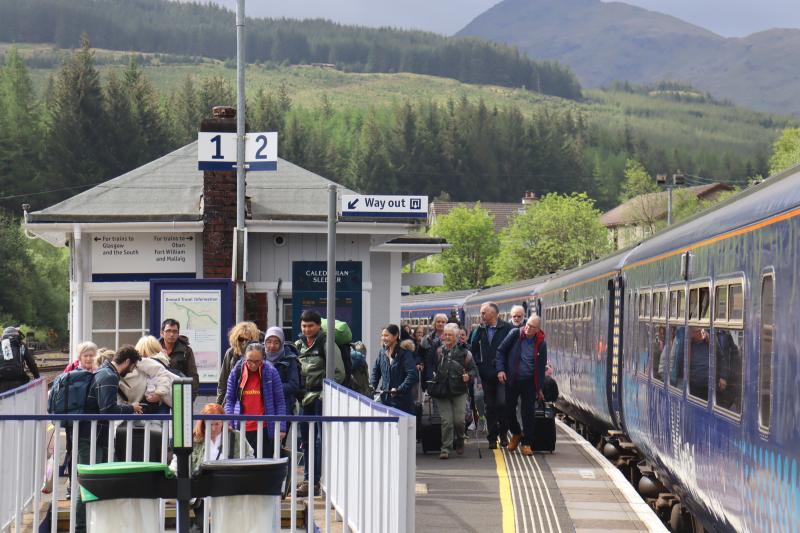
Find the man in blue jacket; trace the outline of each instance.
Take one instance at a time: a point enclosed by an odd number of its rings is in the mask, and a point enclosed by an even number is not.
[[[517,328],[513,329],[498,348],[496,360],[498,382],[506,384],[506,402],[509,427],[512,437],[507,448],[511,453],[522,443],[522,455],[532,455],[534,416],[535,402],[545,400],[542,390],[547,362],[547,349],[544,332],[540,329],[540,318],[536,315],[532,315],[521,330]],[[520,427],[516,415],[517,400],[521,398],[522,429]]]
[[[482,304],[480,311],[482,325],[474,331],[470,346],[470,350],[477,365],[483,388],[487,422],[489,449],[496,449],[498,436],[502,447],[508,446],[506,412],[506,398],[505,385],[498,382],[495,360],[498,348],[512,329],[512,325],[498,318],[498,305],[492,301]]]

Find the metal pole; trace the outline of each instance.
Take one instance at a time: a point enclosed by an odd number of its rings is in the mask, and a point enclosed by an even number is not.
[[[336,281],[337,277],[336,262],[336,235],[337,209],[337,190],[335,184],[328,184],[329,198],[327,253],[327,328],[328,334],[326,340],[326,376],[329,380],[334,378],[335,370],[335,337],[334,333],[336,305]]]
[[[243,232],[245,225],[245,120],[246,115],[245,102],[245,48],[244,37],[245,15],[245,0],[237,0],[236,23],[237,63],[237,195],[237,230]],[[236,322],[244,321],[245,291],[245,280],[236,280]],[[233,250],[234,254],[238,254],[238,250]],[[246,264],[241,271],[246,271]]]
[[[672,223],[672,212],[673,196],[672,192],[674,184],[674,183],[668,183],[667,187],[668,191],[668,204],[667,221],[669,227]]]

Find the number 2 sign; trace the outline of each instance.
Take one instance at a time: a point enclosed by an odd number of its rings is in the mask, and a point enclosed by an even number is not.
[[[198,170],[234,170],[236,166],[236,134],[228,132],[198,132]],[[278,136],[277,132],[256,132],[246,134],[245,149],[245,167],[251,171],[272,171],[277,170],[277,148]]]

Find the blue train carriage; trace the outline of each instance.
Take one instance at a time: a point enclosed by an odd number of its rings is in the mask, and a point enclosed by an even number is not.
[[[550,275],[493,287],[477,292],[467,298],[464,306],[466,324],[471,328],[477,327],[480,323],[480,309],[483,304],[491,301],[498,305],[500,319],[510,322],[510,311],[513,306],[520,305],[525,309],[525,317],[535,314],[542,314],[539,299],[535,296],[552,276]]]
[[[698,519],[709,530],[766,531],[800,531],[800,496],[798,472],[800,453],[800,374],[795,321],[798,315],[798,261],[800,224],[800,166],[740,194],[723,205],[646,241],[631,253],[624,267],[626,313],[621,411],[625,431],[641,452],[653,463],[660,477],[691,511],[690,528],[699,529]]]
[[[560,393],[559,408],[574,418],[598,431],[620,427],[620,412],[619,397],[612,394],[617,388],[619,373],[622,336],[621,309],[615,315],[614,306],[622,303],[618,297],[620,293],[620,269],[631,250],[626,250],[558,275],[548,282],[540,296],[542,306],[543,326],[548,344],[548,360],[552,362]]]
[[[469,290],[455,291],[403,296],[401,306],[401,323],[404,325],[409,324],[412,328],[419,325],[430,326],[435,315],[441,313],[447,315],[449,320],[455,319],[461,324],[465,324],[464,304],[467,297],[475,293],[475,289]]]

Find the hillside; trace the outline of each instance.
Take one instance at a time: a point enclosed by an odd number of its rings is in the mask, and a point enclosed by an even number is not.
[[[638,83],[651,83],[662,80],[682,80],[722,98],[727,98],[743,106],[778,113],[800,115],[800,101],[796,97],[800,88],[800,57],[796,54],[800,41],[800,30],[772,30],[741,38],[725,38],[670,16],[622,3],[596,0],[504,0],[477,17],[456,35],[475,36],[518,47],[521,51],[537,58],[555,60],[570,66],[583,84],[592,87],[605,86],[618,79]]]
[[[581,97],[581,87],[570,70],[553,62],[536,62],[512,48],[476,38],[455,38],[417,31],[339,25],[325,20],[304,20],[249,18],[246,22],[246,59],[252,63],[303,64],[332,64],[343,70],[359,72],[410,72],[447,77],[470,83],[485,83],[513,87],[527,87],[542,93],[577,99]],[[181,3],[158,0],[0,0],[0,41],[22,43],[54,42],[60,48],[79,47],[81,33],[86,32],[93,46],[101,48],[233,60],[236,55],[235,14],[231,11],[215,5],[191,2]]]

